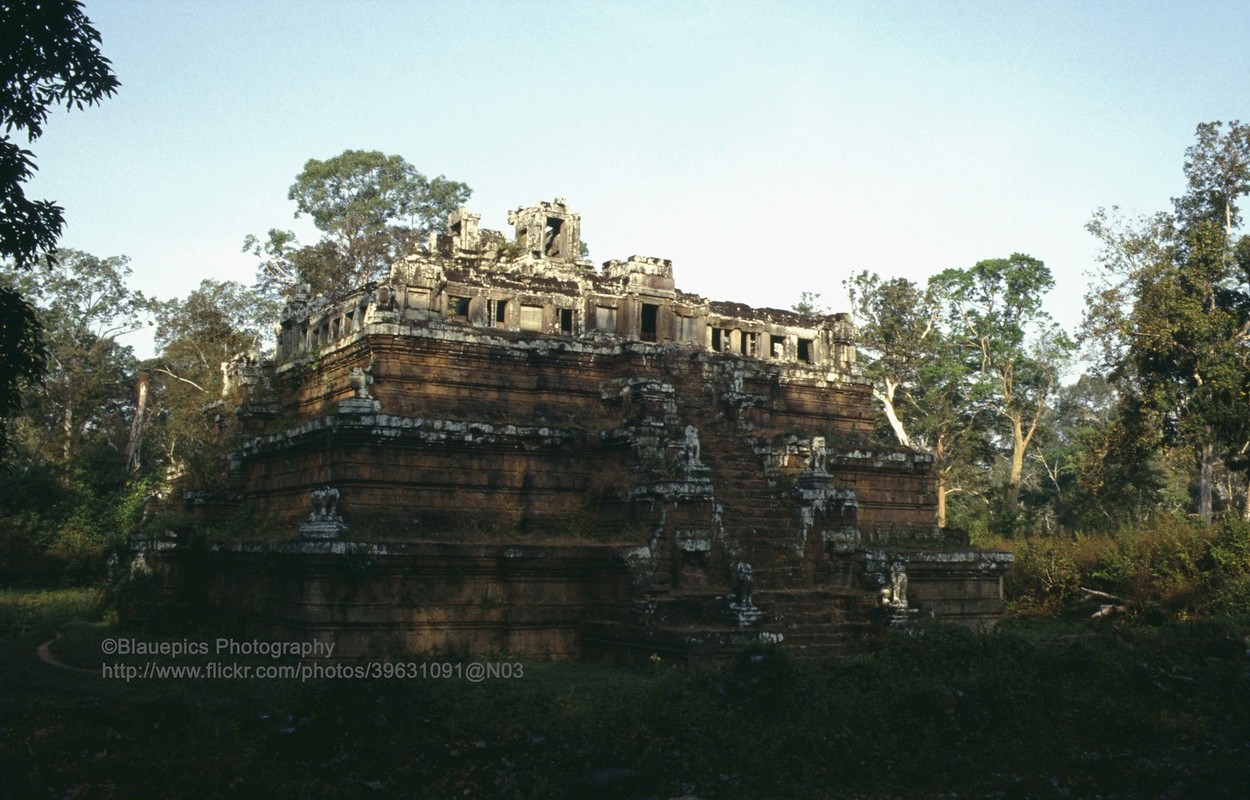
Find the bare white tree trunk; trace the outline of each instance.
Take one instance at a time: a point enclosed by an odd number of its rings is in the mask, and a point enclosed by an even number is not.
[[[143,440],[146,428],[147,409],[150,390],[150,376],[144,372],[138,377],[135,415],[132,424],[127,450],[127,465],[128,473],[133,476],[138,472],[141,466],[141,453]]]
[[[909,436],[902,421],[898,416],[893,401],[893,387],[887,386],[887,392],[880,392],[874,386],[873,393],[874,398],[881,402],[888,421],[900,445],[907,447],[912,447]]]

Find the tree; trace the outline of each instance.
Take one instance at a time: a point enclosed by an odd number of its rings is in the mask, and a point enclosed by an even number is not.
[[[1222,132],[1223,122],[1211,122],[1198,124],[1195,135],[1198,142],[1186,149],[1184,167],[1188,188],[1187,194],[1173,201],[1177,217],[1187,226],[1207,219],[1223,226],[1225,252],[1230,253],[1233,247],[1232,231],[1240,225],[1240,215],[1235,203],[1236,199],[1250,190],[1250,127],[1235,120],[1230,122],[1227,134]]]
[[[980,394],[990,409],[1005,423],[1010,462],[1004,497],[1009,514],[1017,511],[1025,459],[1034,441],[1073,345],[1065,333],[1053,324],[1041,305],[1043,296],[1054,284],[1050,273],[1042,261],[1017,253],[1008,258],[981,261],[968,270],[950,269],[932,278],[931,285],[947,304],[952,342],[978,360],[977,370],[983,383]]]
[[[901,278],[885,280],[866,270],[844,281],[858,330],[857,342],[870,357],[863,367],[864,376],[873,380],[873,397],[878,400],[899,444],[905,447],[912,447],[911,437],[897,408],[899,388],[908,387],[908,399],[914,406],[916,393],[920,388],[918,379],[921,367],[935,352],[934,344],[941,336],[937,326],[941,311],[931,292],[924,291],[911,281]]]
[[[444,225],[447,216],[467,200],[472,191],[467,185],[439,176],[430,180],[400,157],[376,151],[349,150],[324,161],[310,158],[290,188],[288,198],[296,202],[296,217],[307,213],[323,236],[316,245],[300,245],[292,232],[271,229],[264,243],[252,235],[246,238],[243,249],[261,258],[257,282],[268,296],[276,297],[299,284],[308,283],[314,293],[346,291],[381,277],[393,262],[412,250],[426,234]]]
[[[191,472],[196,479],[211,480],[220,469],[216,432],[204,408],[222,398],[224,387],[223,365],[239,355],[258,353],[262,347],[267,322],[275,317],[275,306],[237,282],[205,280],[184,298],[162,302],[156,310],[156,343],[160,349],[157,357],[145,365],[154,377],[154,407],[160,410],[157,434],[164,462],[176,473]]]
[[[28,199],[23,188],[35,169],[34,155],[9,137],[14,130],[25,133],[28,144],[39,138],[52,107],[63,106],[80,109],[113,94],[119,85],[108,60],[99,53],[100,37],[76,0],[50,0],[36,4],[22,0],[0,0],[0,125],[4,126],[0,139],[0,263],[9,262],[19,271],[31,268],[41,256],[52,257],[64,223],[63,209],[49,201]],[[41,345],[41,331],[33,306],[11,287],[0,290],[0,419],[8,419],[20,406],[22,382],[37,380],[44,367],[45,350]],[[4,428],[0,425],[0,450],[4,443]]]
[[[823,316],[830,313],[828,308],[821,299],[821,294],[808,291],[803,291],[800,295],[800,300],[791,306],[791,310],[797,313],[810,316]]]
[[[898,443],[933,454],[937,497],[938,526],[947,527],[947,497],[963,490],[961,477],[977,458],[977,447],[984,432],[981,416],[973,403],[970,362],[964,353],[952,345],[942,326],[943,309],[935,292],[902,278],[885,280],[865,270],[845,281],[857,327],[863,375],[872,381],[873,393]]]
[[[156,372],[210,394],[221,392],[221,365],[233,357],[260,349],[268,322],[276,317],[276,304],[259,297],[237,282],[205,279],[186,298],[167,301],[158,305],[155,316],[157,325],[155,340],[160,350],[153,364]]]
[[[25,411],[16,420],[17,439],[27,456],[71,467],[81,462],[86,448],[100,447],[120,458],[126,438],[118,432],[126,427],[136,362],[130,348],[121,343],[118,338],[147,324],[151,303],[140,293],[129,289],[125,282],[131,272],[125,255],[102,259],[77,250],[63,250],[56,262],[46,258],[41,268],[10,278],[22,295],[34,298],[38,320],[45,333],[48,362],[42,386],[30,394]]]
[[[1198,125],[1195,144],[1186,151],[1187,194],[1173,200],[1173,211],[1126,223],[1116,212],[1097,211],[1087,228],[1102,241],[1103,280],[1089,296],[1085,329],[1123,392],[1122,413],[1143,421],[1140,431],[1165,447],[1192,447],[1198,455],[1198,514],[1207,520],[1213,512],[1213,489],[1218,454],[1233,461],[1250,447],[1250,347],[1250,238],[1233,236],[1240,223],[1236,199],[1250,191],[1250,129],[1234,121],[1225,135],[1222,122]],[[1242,513],[1250,519],[1250,486]]]

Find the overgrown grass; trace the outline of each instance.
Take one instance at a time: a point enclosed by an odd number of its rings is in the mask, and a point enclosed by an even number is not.
[[[1250,663],[1245,654],[1250,618],[1227,618],[1161,625],[1015,620],[988,635],[929,625],[894,634],[879,651],[843,661],[798,661],[773,649],[748,652],[722,668],[690,671],[657,665],[633,671],[574,664],[526,664],[521,679],[473,682],[434,678],[382,681],[175,680],[126,682],[50,668],[7,646],[0,651],[31,666],[8,671],[0,705],[0,796],[7,797],[576,798],[670,798],[690,793],[702,798],[970,797],[1154,797],[1166,790],[1179,797],[1243,797],[1250,780]],[[68,662],[98,670],[100,639],[119,632],[83,623],[70,626],[55,651]],[[81,596],[35,615],[35,623],[6,623],[6,637],[81,615]],[[51,600],[7,604],[6,608],[51,608]]]
[[[0,589],[0,639],[27,642],[32,640],[41,642],[52,638],[60,628],[72,621],[99,619],[101,613],[96,602],[96,590],[88,588],[29,590]]]

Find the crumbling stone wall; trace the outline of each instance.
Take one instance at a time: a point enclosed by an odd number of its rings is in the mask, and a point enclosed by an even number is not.
[[[761,619],[756,596],[808,633],[856,611],[855,602],[793,594],[814,591],[874,597],[885,578],[875,553],[888,553],[897,574],[906,570],[905,553],[939,549],[930,457],[877,441],[870,386],[855,371],[854,327],[845,314],[817,317],[708,300],[676,289],[669,261],[636,256],[595,269],[577,253],[580,219],[559,199],[510,213],[517,232],[512,244],[463,209],[451,217],[448,234],[432,236],[429,250],[395,264],[386,281],[330,299],[295,294],[283,313],[275,363],[248,366],[247,399],[239,408],[241,437],[235,482],[250,507],[292,531],[308,513],[309,491],[332,492],[348,539],[378,541],[606,543],[630,577],[617,606],[598,604],[595,619],[617,633],[596,639],[601,649],[624,630],[657,630],[701,624],[705,643],[724,624],[738,637]],[[919,559],[916,602],[972,621],[989,619],[1002,604],[996,562]],[[886,606],[907,610],[902,587],[896,574]],[[339,516],[316,536],[337,535]]]

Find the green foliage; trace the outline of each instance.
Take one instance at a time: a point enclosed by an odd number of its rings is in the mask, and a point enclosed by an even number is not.
[[[1206,518],[1212,514],[1215,458],[1233,459],[1250,445],[1250,414],[1246,414],[1246,399],[1250,386],[1250,351],[1245,346],[1250,328],[1250,237],[1235,235],[1241,221],[1236,201],[1250,190],[1250,128],[1233,121],[1225,132],[1219,122],[1198,125],[1195,144],[1186,151],[1187,194],[1173,201],[1174,212],[1125,222],[1114,210],[1097,212],[1087,227],[1102,243],[1103,280],[1089,293],[1085,332],[1121,392],[1121,414],[1135,424],[1125,428],[1140,437],[1137,451],[1145,453],[1161,448],[1188,449],[1195,455],[1199,485],[1197,511]]]
[[[119,85],[109,62],[99,53],[100,35],[83,13],[80,2],[27,3],[22,0],[0,1],[0,17],[5,24],[4,57],[0,64],[0,126],[5,130],[0,137],[0,187],[0,260],[12,259],[19,270],[32,266],[40,254],[51,254],[64,224],[62,209],[47,201],[27,200],[22,186],[34,171],[33,155],[8,138],[12,131],[24,132],[30,142],[40,137],[51,110],[59,106],[82,109],[114,94]]]
[[[314,245],[300,245],[292,232],[271,229],[265,242],[248,235],[242,249],[259,257],[258,286],[273,299],[304,283],[316,294],[345,292],[382,277],[391,263],[413,250],[428,233],[444,225],[448,215],[466,201],[472,192],[467,185],[439,176],[430,180],[399,156],[373,151],[348,150],[327,160],[310,159],[291,187],[287,197],[297,203],[296,217],[307,213],[324,237]]]
[[[1210,525],[1169,515],[1158,515],[1139,526],[1123,528],[1116,533],[1074,537],[1044,537],[1028,539],[1015,547],[1017,559],[1008,575],[1007,586],[1012,606],[1019,614],[1089,613],[1089,603],[1082,603],[1081,587],[1103,591],[1121,598],[1130,614],[1177,618],[1250,613],[1250,524],[1229,518]]]
[[[131,271],[125,255],[102,259],[76,250],[64,250],[56,262],[46,261],[41,269],[11,277],[14,287],[33,300],[47,355],[47,368],[41,385],[26,394],[23,413],[12,420],[10,429],[17,465],[27,460],[42,460],[70,471],[80,471],[91,458],[112,455],[123,463],[137,365],[130,348],[121,344],[117,338],[146,324],[152,302],[126,285]]]
[[[74,585],[99,581],[105,575],[108,558],[125,546],[129,534],[136,529],[149,488],[145,483],[125,487],[119,470],[113,482],[92,485],[86,478],[99,476],[71,474],[47,464],[12,469],[0,484],[0,517],[6,521],[0,532],[0,580],[15,585]]]
[[[797,313],[810,316],[823,316],[829,314],[830,311],[826,304],[821,300],[821,294],[807,291],[801,292],[799,301],[795,303],[791,306],[791,310]]]
[[[1024,478],[1026,456],[1033,451],[1061,371],[1073,346],[1042,309],[1042,297],[1054,283],[1044,263],[1018,253],[1009,258],[982,261],[967,270],[951,269],[933,277],[925,288],[903,278],[886,280],[864,271],[845,281],[858,327],[863,374],[873,380],[873,394],[898,442],[933,454],[939,502],[939,524],[957,527],[985,527],[989,521],[1001,529],[1018,528],[1025,516],[1016,501]],[[995,499],[990,491],[995,485],[1005,487],[1004,500]],[[948,520],[947,498],[953,498]],[[997,509],[992,521],[984,516]]]
[[[42,339],[42,327],[36,310],[20,293],[7,286],[0,286],[0,461],[3,461],[7,447],[7,427],[3,423],[21,408],[21,392],[24,387],[38,384],[46,365],[47,351]]]
[[[159,451],[144,462],[154,461],[188,477],[191,486],[208,489],[221,479],[227,443],[220,430],[217,417],[230,418],[229,410],[212,407],[225,396],[223,365],[240,356],[253,357],[260,353],[268,323],[277,316],[275,305],[237,282],[206,279],[184,298],[159,303],[156,309],[156,343],[160,349],[156,357],[144,365],[152,378],[152,400],[144,422],[148,446]],[[233,395],[225,399],[230,407],[239,399]]]
[[[94,590],[86,588],[36,590],[0,589],[0,638],[18,638],[25,643],[41,643],[54,637],[60,627],[73,620],[86,620],[98,617]]]
[[[19,273],[33,266],[41,255],[51,258],[64,225],[63,208],[50,201],[28,199],[23,188],[35,170],[34,155],[9,137],[15,129],[32,142],[40,137],[49,114],[58,106],[81,109],[113,94],[119,85],[108,60],[99,53],[100,37],[77,2],[31,3],[20,0],[0,0],[0,20],[4,20],[3,56],[0,60],[0,199],[0,264],[7,273],[11,263]],[[45,351],[40,343],[40,327],[32,307],[11,286],[0,286],[0,425],[20,407],[22,386],[35,382],[43,368]],[[0,460],[4,460],[4,432],[0,429]]]
[[[1002,420],[1005,449],[1009,455],[1003,510],[1013,519],[1018,512],[1018,498],[1023,479],[1025,459],[1030,453],[1073,345],[1064,331],[1053,324],[1042,306],[1042,296],[1053,287],[1053,277],[1041,261],[1016,252],[1010,258],[981,261],[968,270],[949,269],[931,279],[931,287],[947,304],[951,341],[978,364],[971,394]]]
[[[0,760],[13,759],[33,784],[57,794],[106,788],[118,796],[173,795],[194,784],[203,796],[341,797],[346,796],[552,798],[714,797],[729,800],[759,798],[996,796],[1006,787],[1019,796],[1154,796],[1163,785],[1186,797],[1239,798],[1249,777],[1244,756],[1250,700],[1243,654],[1246,618],[1157,627],[1015,622],[989,635],[923,625],[889,636],[879,651],[840,661],[799,661],[773,649],[747,651],[722,667],[699,670],[668,669],[663,663],[632,672],[577,664],[523,664],[521,677],[473,684],[463,680],[213,681],[165,680],[136,687],[55,670],[13,671],[1,700]],[[54,651],[72,664],[99,668],[100,639],[119,631],[71,624]],[[141,771],[123,768],[156,750],[165,754]],[[0,622],[20,598],[0,594]],[[25,606],[52,607],[50,597]]]

